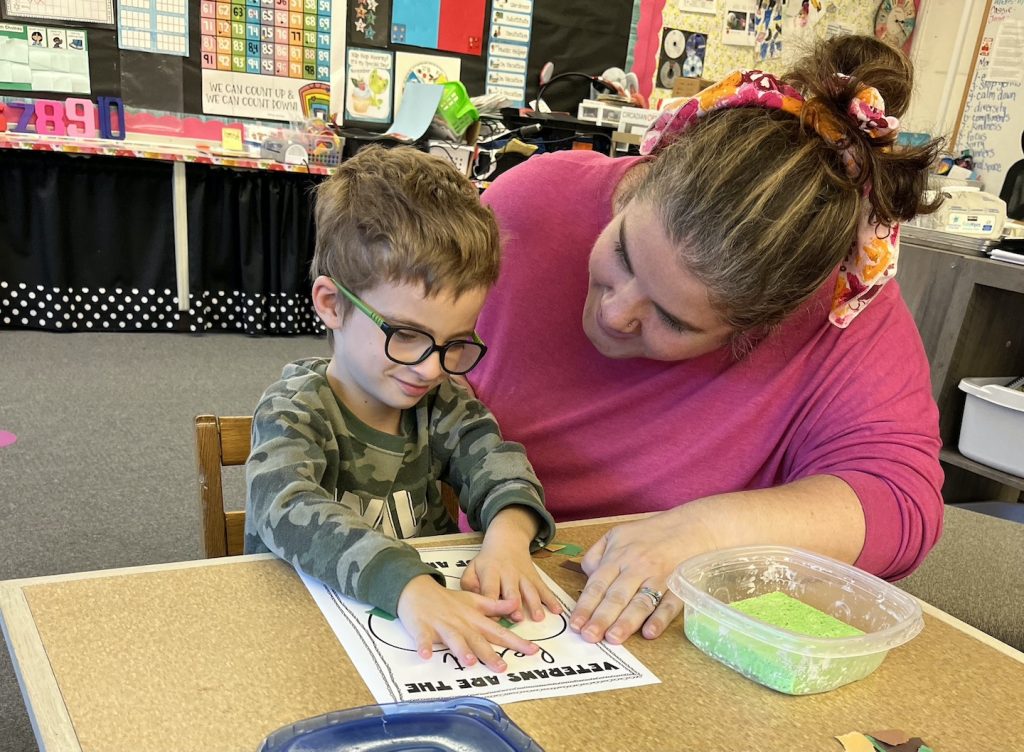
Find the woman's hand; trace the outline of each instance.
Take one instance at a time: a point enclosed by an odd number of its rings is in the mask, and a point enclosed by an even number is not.
[[[526,507],[510,506],[499,512],[489,526],[480,551],[469,564],[464,572],[461,583],[463,589],[491,598],[511,599],[522,605],[509,615],[513,621],[521,621],[526,613],[535,621],[541,621],[545,616],[543,606],[556,614],[561,612],[561,604],[541,578],[529,554],[529,546],[536,533],[536,516]]]
[[[668,576],[679,563],[692,556],[715,548],[714,543],[703,524],[693,514],[684,514],[685,506],[640,520],[619,525],[604,535],[585,555],[582,562],[588,581],[570,617],[570,626],[589,642],[607,641],[614,644],[620,644],[642,627],[642,635],[650,640],[661,635],[682,609],[682,603],[667,587]]]
[[[398,605],[398,616],[403,626],[414,640],[419,658],[431,659],[434,644],[441,641],[466,666],[473,666],[479,661],[495,672],[504,672],[508,665],[495,651],[491,644],[509,648],[525,655],[532,655],[539,649],[535,644],[521,638],[498,623],[494,619],[512,614],[518,607],[518,601],[488,598],[474,593],[447,589],[425,574],[412,579],[402,591]]]

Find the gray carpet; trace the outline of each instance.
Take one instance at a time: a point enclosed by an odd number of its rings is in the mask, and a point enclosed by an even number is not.
[[[17,443],[0,449],[0,513],[3,541],[0,551],[0,580],[200,558],[200,531],[191,418],[200,413],[250,414],[264,388],[279,375],[282,364],[301,356],[327,354],[327,344],[319,338],[250,338],[242,335],[128,334],[59,333],[0,331],[0,429],[16,434]],[[0,751],[21,752],[37,749],[6,646],[0,650]],[[242,471],[225,479],[228,488],[244,499]]]

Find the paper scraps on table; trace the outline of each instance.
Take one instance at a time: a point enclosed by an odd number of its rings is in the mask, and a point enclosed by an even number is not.
[[[560,564],[561,567],[581,574],[585,574],[582,565],[581,560],[577,559],[568,559]]]
[[[900,730],[892,729],[868,733],[852,732],[835,737],[841,744],[845,752],[934,752],[920,737],[912,737],[908,734]]]
[[[547,550],[553,553],[565,556],[575,557],[583,552],[583,548],[575,544],[569,544],[554,542],[552,542],[543,547]]]

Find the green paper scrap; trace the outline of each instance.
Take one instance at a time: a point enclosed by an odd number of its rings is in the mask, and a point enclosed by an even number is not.
[[[774,626],[805,635],[823,638],[837,638],[864,635],[862,631],[792,597],[780,592],[774,592],[730,603],[729,606],[747,615]]]
[[[507,629],[513,628],[517,623],[511,620],[506,617],[502,617],[498,623],[503,627]]]
[[[573,557],[577,556],[583,552],[583,548],[575,544],[560,544],[552,544],[559,547],[558,548],[552,549],[548,548],[554,553],[565,556]]]
[[[396,620],[396,616],[392,615],[378,607],[375,607],[366,613],[391,621]]]
[[[869,735],[864,735],[877,752],[887,752],[890,748],[874,738]]]

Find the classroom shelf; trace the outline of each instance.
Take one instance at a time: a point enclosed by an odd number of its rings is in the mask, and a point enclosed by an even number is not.
[[[1024,492],[1024,477],[1017,476],[985,465],[968,458],[955,449],[945,446],[940,452],[940,461],[960,468],[1018,490]]]

